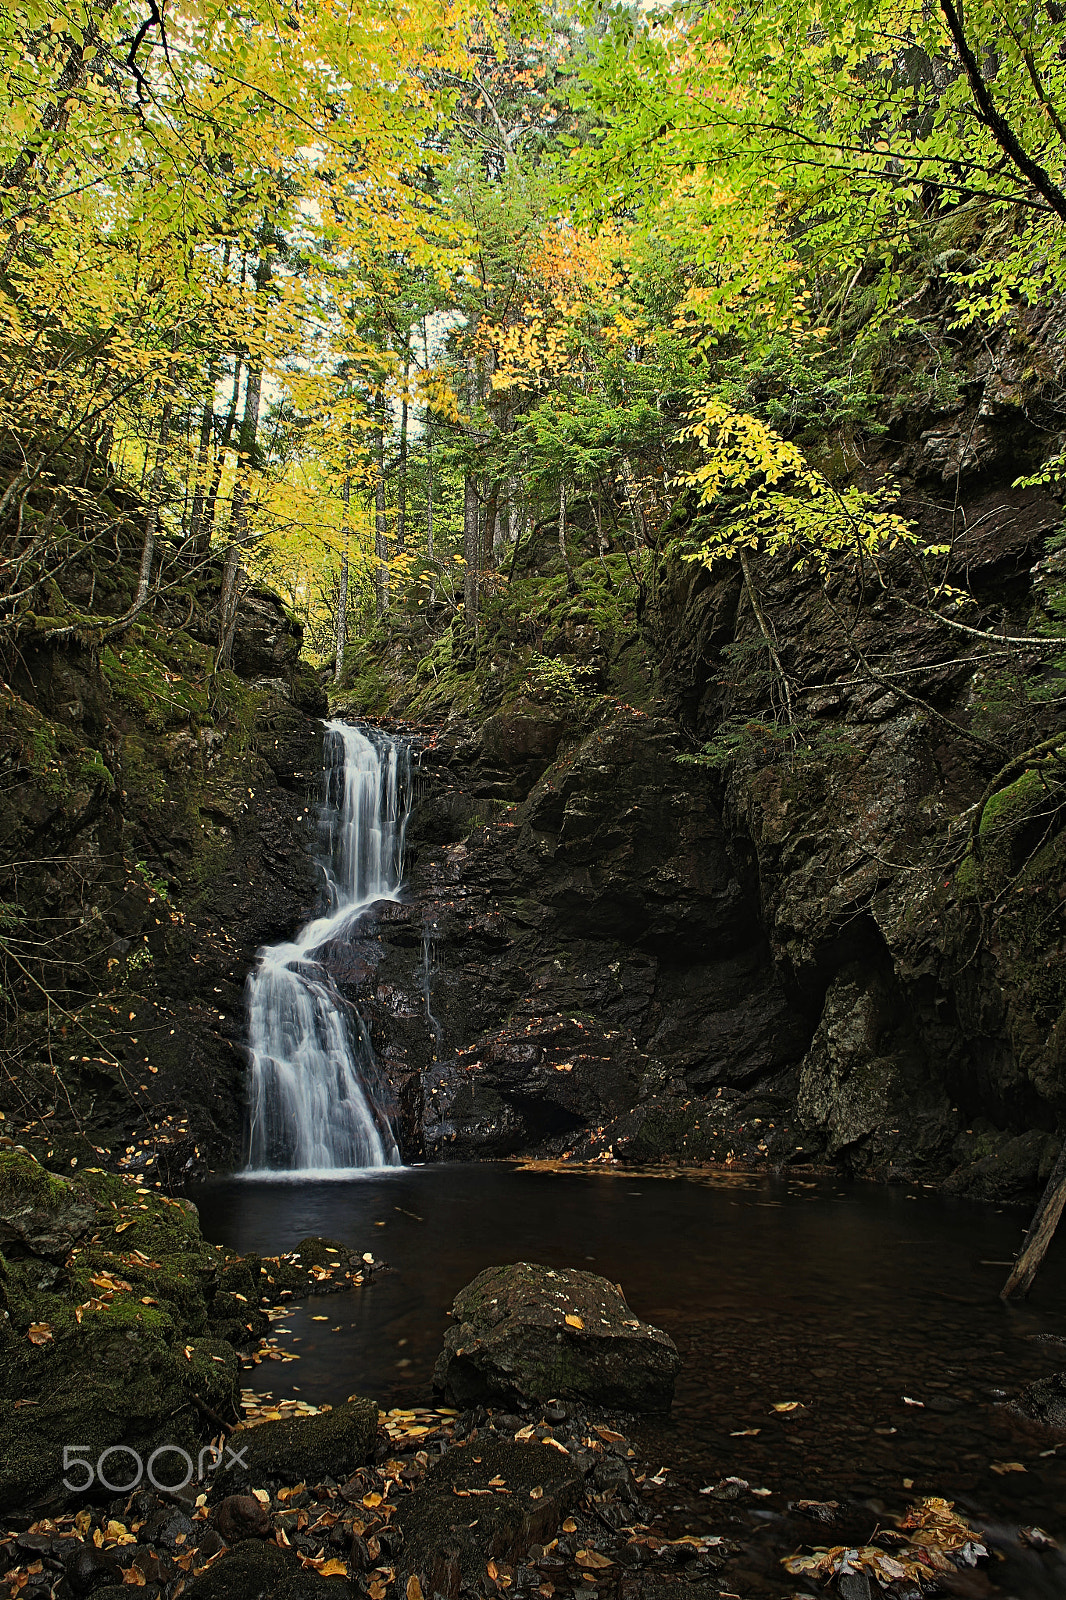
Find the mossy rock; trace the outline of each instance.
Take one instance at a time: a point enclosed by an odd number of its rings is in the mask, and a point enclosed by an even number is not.
[[[16,1148],[0,1151],[0,1245],[8,1254],[28,1252],[51,1258],[64,1259],[75,1241],[87,1232],[96,1219],[96,1208],[68,1182],[46,1171],[27,1151]]]
[[[494,1557],[509,1563],[524,1559],[533,1543],[547,1544],[565,1516],[580,1499],[585,1486],[581,1470],[568,1455],[538,1442],[485,1439],[483,1435],[476,1447],[450,1450],[431,1464],[420,1492],[402,1497],[397,1506],[395,1523],[403,1537],[397,1560],[398,1592],[404,1594],[411,1577],[417,1577],[424,1595],[479,1593],[487,1560]],[[506,1493],[485,1493],[490,1484],[502,1484]]]
[[[292,1484],[300,1482],[314,1483],[326,1478],[342,1480],[372,1459],[378,1431],[378,1406],[373,1402],[357,1397],[314,1416],[263,1423],[235,1434],[230,1445],[241,1452],[242,1463],[219,1471],[219,1481],[229,1490],[244,1483],[258,1488],[268,1481]]]
[[[125,1442],[144,1454],[160,1444],[175,1444],[195,1455],[205,1425],[203,1408],[227,1417],[239,1415],[239,1365],[234,1347],[209,1323],[208,1304],[221,1280],[246,1285],[249,1309],[258,1313],[258,1261],[241,1262],[202,1240],[195,1210],[103,1171],[80,1169],[76,1182],[50,1174],[24,1150],[0,1152],[0,1190],[22,1230],[12,1247],[21,1253],[0,1259],[0,1396],[0,1506],[17,1505],[60,1488],[64,1445],[85,1446],[92,1461],[107,1447]],[[77,1240],[59,1239],[56,1226],[73,1215],[81,1227]],[[26,1214],[43,1220],[27,1246]],[[243,1323],[235,1324],[235,1339],[250,1337]],[[66,1248],[47,1254],[45,1248],[61,1241]]]
[[[455,1405],[541,1404],[553,1399],[567,1399],[594,1406],[636,1412],[662,1413],[670,1409],[680,1360],[674,1343],[665,1332],[634,1317],[617,1285],[579,1269],[554,1270],[540,1265],[522,1262],[485,1270],[457,1295],[452,1310],[456,1325],[448,1329],[434,1372],[434,1384]]]
[[[183,1600],[319,1600],[345,1600],[355,1592],[347,1580],[341,1578],[325,1579],[303,1568],[294,1552],[280,1549],[276,1544],[247,1540],[223,1555],[206,1571],[193,1578],[182,1591]],[[331,1596],[324,1597],[327,1586]]]
[[[219,1414],[236,1414],[239,1397],[239,1364],[233,1347],[218,1340],[182,1340],[168,1313],[124,1299],[94,1311],[84,1312],[82,1324],[50,1324],[53,1338],[32,1350],[31,1361],[21,1363],[23,1380],[16,1394],[5,1381],[5,1399],[0,1404],[0,1507],[18,1506],[59,1487],[64,1474],[63,1450],[66,1445],[84,1446],[84,1454],[94,1462],[107,1447],[125,1442],[146,1458],[158,1445],[175,1445],[195,1457],[203,1427],[198,1402]],[[116,1478],[125,1468],[117,1457]]]

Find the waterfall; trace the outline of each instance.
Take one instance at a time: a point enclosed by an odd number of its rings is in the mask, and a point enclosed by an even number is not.
[[[329,947],[344,944],[354,921],[375,902],[397,897],[402,877],[405,836],[411,801],[410,751],[387,736],[331,720],[325,730],[323,792],[319,818],[322,864],[326,879],[327,911],[306,925],[293,940],[263,949],[247,985],[252,1072],[249,1171],[326,1172],[400,1165],[400,1157],[390,1126],[375,1097],[377,1068],[363,1021],[344,1004],[327,966]]]

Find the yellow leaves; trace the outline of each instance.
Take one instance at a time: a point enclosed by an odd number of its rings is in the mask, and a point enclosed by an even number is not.
[[[928,1584],[936,1573],[955,1573],[959,1565],[972,1566],[988,1553],[976,1532],[954,1513],[953,1504],[937,1497],[928,1497],[911,1506],[899,1525],[904,1537],[891,1554],[876,1545],[856,1547],[816,1547],[812,1554],[791,1556],[783,1559],[782,1564],[791,1575],[823,1579],[848,1571],[859,1571],[875,1576],[883,1586],[905,1579],[920,1585]]]
[[[795,569],[813,565],[824,575],[834,554],[846,553],[856,561],[917,540],[911,523],[890,509],[896,489],[889,480],[870,493],[851,485],[838,490],[823,474],[809,465],[799,448],[751,414],[737,412],[715,396],[703,396],[677,437],[698,444],[706,456],[701,465],[679,476],[678,483],[697,490],[702,503],[714,506],[727,501],[726,520],[695,549],[683,553],[683,559],[707,564],[747,548],[792,555]]]
[[[578,1566],[586,1570],[601,1570],[609,1568],[614,1564],[610,1559],[599,1552],[589,1549],[579,1549],[575,1556],[575,1561]]]
[[[582,1318],[575,1314],[566,1314],[565,1319],[565,1323],[569,1326],[579,1330],[584,1328],[585,1324]]]
[[[30,1343],[36,1346],[42,1346],[53,1341],[53,1332],[50,1324],[46,1322],[35,1322],[30,1324],[28,1331],[28,1338]]]

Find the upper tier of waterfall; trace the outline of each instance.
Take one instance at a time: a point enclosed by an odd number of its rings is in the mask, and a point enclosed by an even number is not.
[[[396,898],[402,881],[405,836],[411,803],[409,748],[386,735],[331,720],[325,729],[323,790],[319,813],[320,861],[326,878],[327,909],[286,942],[263,949],[248,982],[248,1015],[252,1066],[249,1171],[315,1173],[398,1165],[401,1157],[377,1095],[378,1074],[368,1036],[357,1013],[341,999],[328,968],[328,948],[345,941],[356,919],[377,901]]]

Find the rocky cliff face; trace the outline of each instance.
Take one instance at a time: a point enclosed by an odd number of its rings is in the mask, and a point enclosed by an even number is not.
[[[443,734],[421,753],[427,792],[412,817],[412,858],[407,897],[365,921],[338,977],[370,1026],[401,1111],[407,1149],[434,1159],[544,1151],[624,1149],[637,1158],[671,1151],[672,1136],[658,1131],[659,1105],[675,1109],[708,1096],[713,1108],[705,1136],[724,1155],[734,1137],[730,1116],[739,1091],[756,1082],[768,1106],[786,1106],[811,1025],[786,994],[775,972],[746,869],[734,860],[707,780],[677,765],[678,733],[667,721],[630,709],[600,703],[566,726],[533,705],[493,717],[475,737]],[[527,752],[536,741],[546,769],[534,779]],[[519,799],[492,798],[505,772]]]
[[[738,572],[666,565],[642,632],[658,671],[625,669],[633,707],[614,694],[609,663],[591,693],[573,689],[588,653],[555,618],[541,646],[572,678],[562,701],[543,672],[507,693],[517,641],[489,623],[479,663],[450,693],[451,716],[422,749],[424,795],[413,822],[410,897],[365,928],[344,978],[379,1046],[410,1150],[431,1158],[526,1152],[835,1161],[860,1174],[945,1180],[958,1191],[1020,1200],[1038,1189],[1054,1161],[1066,1096],[1063,881],[1066,876],[1061,791],[1025,765],[997,776],[1009,753],[1053,729],[1057,712],[1037,706],[1018,686],[1034,665],[1018,652],[993,653],[932,620],[902,565],[889,589],[865,595],[781,569],[764,573],[761,602],[792,684],[797,738],[783,739],[760,632]],[[910,512],[927,534],[955,530],[950,577],[968,584],[989,620],[1009,634],[1032,628],[1060,506],[1043,491],[1010,488],[1012,414],[980,418],[984,454],[965,459],[939,446],[968,432],[966,414],[892,444]],[[709,767],[684,763],[694,748],[720,737],[727,720],[736,737]],[[969,817],[992,784],[975,849],[968,841]]]

